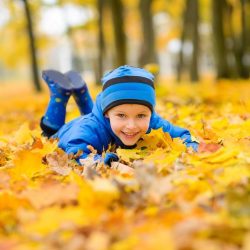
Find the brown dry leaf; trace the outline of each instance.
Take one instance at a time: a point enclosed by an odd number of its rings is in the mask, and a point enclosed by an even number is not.
[[[97,152],[96,148],[95,150],[93,146],[89,145],[86,147],[92,152],[90,153],[96,154]]]
[[[93,250],[105,250],[109,249],[110,242],[110,238],[108,234],[104,232],[98,231],[91,233],[88,239],[88,240],[85,245],[86,247],[86,249]]]
[[[33,137],[33,142],[31,146],[32,146],[32,149],[37,149],[35,148],[39,149],[42,149],[44,145],[41,138],[39,138],[35,137],[34,139]]]
[[[48,154],[44,157],[44,161],[48,164],[50,169],[53,171],[57,172],[59,174],[63,175],[67,175],[71,172],[72,168],[70,166],[69,161],[69,157],[63,150],[59,149],[58,148],[55,152]]]
[[[216,152],[219,148],[223,147],[219,144],[217,143],[209,143],[201,142],[199,145],[199,151],[200,153],[207,152]]]
[[[20,197],[24,198],[30,202],[35,209],[39,209],[55,205],[70,205],[76,203],[78,192],[79,191],[77,185],[73,184],[74,183],[66,185],[62,183],[51,183],[47,184],[43,184],[38,188],[30,188],[23,191],[20,195]]]
[[[123,175],[126,174],[130,176],[134,174],[134,169],[131,167],[127,165],[117,162],[112,162],[111,165],[111,169],[115,169],[116,170],[121,174]]]
[[[0,148],[0,167],[4,166],[7,162],[7,160],[8,158],[3,149]]]
[[[0,170],[0,190],[7,190],[10,186],[9,181],[10,183],[10,177],[7,173],[2,170]]]

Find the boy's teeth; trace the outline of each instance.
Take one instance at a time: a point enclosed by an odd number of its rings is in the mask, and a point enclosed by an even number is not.
[[[132,136],[138,133],[124,133],[125,135]]]

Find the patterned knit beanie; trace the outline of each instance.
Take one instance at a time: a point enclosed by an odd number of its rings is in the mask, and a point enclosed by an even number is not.
[[[151,111],[153,111],[155,104],[154,76],[150,73],[144,69],[125,65],[126,66],[121,66],[105,74],[102,80],[103,87],[102,92],[102,97],[101,106],[103,113],[116,106],[123,104],[141,104],[149,107]]]

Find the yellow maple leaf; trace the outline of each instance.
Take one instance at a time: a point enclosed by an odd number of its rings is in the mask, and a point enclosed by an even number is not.
[[[137,148],[142,148],[155,149],[160,147],[165,148],[171,149],[171,148],[173,141],[171,137],[168,133],[163,132],[162,128],[160,128],[156,130],[152,130],[149,134],[145,134],[142,138],[137,144]]]
[[[119,197],[119,191],[117,187],[113,184],[112,184],[111,180],[106,179],[102,178],[95,178],[95,179],[89,182],[95,194],[94,195],[96,199],[99,199],[97,200],[103,203],[101,204],[108,204],[114,200],[118,199]]]
[[[30,204],[28,200],[22,197],[18,197],[15,193],[9,190],[5,191],[0,191],[0,209],[1,211],[6,210],[17,210],[15,209],[22,207],[20,206],[26,207],[26,208],[30,206]]]
[[[78,197],[78,201],[81,207],[84,209],[90,220],[96,221],[107,208],[113,200],[119,199],[119,193],[116,187],[112,184],[110,180],[99,178],[97,178],[91,181],[84,180],[83,178],[72,171],[69,175],[69,179],[77,184],[79,188]],[[95,209],[92,208],[95,207]]]
[[[43,137],[41,139],[42,144],[42,148],[38,149],[37,152],[38,150],[40,154],[45,155],[53,152],[58,148],[57,144],[57,140],[51,140],[53,139],[48,140],[47,138]]]
[[[38,150],[32,151],[24,150],[17,151],[13,160],[14,166],[13,168],[9,170],[11,175],[14,181],[15,180],[25,178],[31,178],[39,174],[44,174],[48,172],[48,171],[45,166],[45,165],[42,164],[42,157],[43,155],[38,152],[36,151]]]
[[[120,159],[126,162],[130,162],[134,160],[137,160],[142,158],[141,153],[143,152],[139,149],[124,149],[118,148],[116,151],[117,154]]]
[[[214,180],[216,180],[219,184],[220,185],[229,186],[227,185],[238,183],[247,181],[250,176],[250,171],[249,167],[243,165],[243,166],[238,165],[236,166],[230,166],[223,169],[222,173],[214,176]]]
[[[38,137],[40,136],[40,132],[37,130],[30,130],[28,123],[24,123],[24,124],[20,126],[20,128],[16,131],[11,139],[12,142],[16,144],[21,144],[30,143],[30,144],[35,140],[32,138],[36,137]]]
[[[32,235],[42,235],[40,236],[46,235],[50,233],[55,232],[59,230],[65,225],[70,225],[68,224],[81,226],[89,223],[88,217],[87,217],[85,212],[82,208],[78,207],[75,207],[71,206],[63,208],[55,206],[52,207],[49,207],[44,209],[37,214],[37,218],[34,221],[26,222],[26,224],[22,225],[23,231],[24,229],[26,233],[28,233]]]

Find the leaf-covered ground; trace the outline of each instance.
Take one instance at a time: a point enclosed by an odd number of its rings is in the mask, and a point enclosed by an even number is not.
[[[237,82],[231,83],[226,81],[218,83],[204,83],[200,85],[185,85],[175,86],[169,83],[157,89],[158,101],[157,111],[164,117],[179,126],[187,127],[200,142],[200,149],[198,153],[187,151],[179,139],[173,141],[159,130],[145,137],[135,150],[117,150],[123,162],[135,169],[130,172],[114,169],[108,169],[101,165],[94,168],[89,161],[83,166],[77,165],[73,156],[68,156],[56,146],[56,141],[50,141],[40,136],[39,122],[48,100],[48,93],[35,95],[24,85],[3,85],[0,96],[0,249],[9,250],[50,249],[125,250],[129,249],[186,250],[227,250],[250,249],[250,92],[250,82]],[[68,120],[78,115],[76,108],[72,101],[68,107]]]

